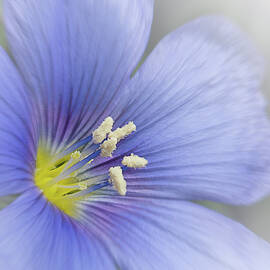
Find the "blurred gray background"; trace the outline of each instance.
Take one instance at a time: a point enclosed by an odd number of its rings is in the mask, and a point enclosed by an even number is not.
[[[147,52],[149,53],[152,49],[162,37],[184,23],[202,15],[213,14],[219,14],[227,16],[240,25],[249,35],[253,40],[265,58],[267,64],[263,89],[264,93],[270,102],[270,71],[269,67],[270,59],[270,31],[268,31],[270,24],[270,1],[268,0],[205,0],[191,0],[187,1],[179,0],[156,0],[154,21],[149,45]],[[210,203],[203,203],[206,205],[240,222],[270,242],[270,215],[268,215],[270,208],[270,197],[260,202],[255,205],[246,207],[236,207]],[[0,44],[5,47],[4,33],[1,26],[0,31]],[[9,202],[9,198],[2,198],[0,202],[0,207]]]

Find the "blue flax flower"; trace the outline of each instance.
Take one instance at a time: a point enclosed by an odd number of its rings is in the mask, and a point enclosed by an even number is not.
[[[4,4],[5,24],[12,61],[2,49],[0,55],[0,195],[21,194],[16,200],[0,212],[0,269],[14,270],[111,269],[146,270],[150,269],[257,270],[270,269],[270,246],[239,224],[191,202],[193,200],[211,200],[224,203],[243,204],[256,201],[269,191],[269,126],[266,118],[264,101],[258,90],[261,78],[261,61],[243,35],[223,18],[211,17],[198,19],[176,30],[161,41],[135,75],[131,76],[146,47],[152,21],[153,1],[147,0],[6,0]]]

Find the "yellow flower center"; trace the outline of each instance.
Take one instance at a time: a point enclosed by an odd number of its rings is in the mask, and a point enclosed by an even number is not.
[[[54,163],[50,162],[53,158],[41,145],[38,149],[37,155],[35,177],[35,183],[43,193],[46,198],[54,205],[56,206],[65,213],[73,217],[76,217],[76,201],[82,198],[68,196],[69,194],[73,194],[81,190],[82,188],[76,184],[77,180],[74,176],[76,172],[71,173],[68,177],[54,184],[52,179],[55,179],[61,175],[67,167],[74,165],[77,161],[69,155],[66,156]],[[79,184],[82,185],[82,183]]]

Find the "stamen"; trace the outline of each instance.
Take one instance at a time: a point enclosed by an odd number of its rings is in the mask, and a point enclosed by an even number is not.
[[[109,182],[111,182],[116,190],[117,190],[120,195],[122,196],[126,195],[126,182],[123,176],[122,170],[120,166],[116,166],[118,167],[111,167],[109,170],[110,177]]]
[[[46,185],[49,186],[56,184],[56,183],[65,179],[69,177],[71,174],[72,173],[86,165],[87,163],[96,157],[100,154],[100,150],[98,150],[85,158],[81,160],[72,166],[70,167],[66,170],[66,168],[56,177],[50,180]]]
[[[132,121],[120,128],[118,128],[115,130],[109,133],[108,137],[111,138],[116,138],[118,142],[126,137],[134,131],[136,131],[136,126]]]
[[[148,163],[148,161],[144,158],[137,155],[134,155],[133,153],[129,156],[125,156],[122,161],[122,164],[130,168],[141,168],[145,167]]]
[[[99,150],[95,152],[85,158],[81,160],[77,163],[75,164],[66,171],[64,172],[65,176],[67,176],[74,172],[75,171],[79,169],[85,165],[90,161],[96,157],[100,154],[100,150]]]
[[[94,160],[95,159],[91,159],[88,163],[89,164],[91,164]]]
[[[113,125],[114,122],[112,118],[111,117],[107,117],[101,124],[93,133],[93,141],[95,144],[99,144],[100,143],[105,139],[106,139],[107,135],[111,132]]]
[[[71,153],[77,149],[81,147],[86,145],[92,141],[92,136],[88,136],[87,138],[80,140],[82,141],[77,142],[69,147],[67,149],[60,153],[55,156],[52,160],[52,162],[56,162],[58,160]]]
[[[92,193],[107,187],[113,188],[122,196],[126,195],[127,189],[127,183],[123,175],[123,171],[129,168],[141,168],[146,166],[148,162],[145,158],[132,154],[123,158],[122,162],[123,166],[110,167],[109,172],[106,172],[92,175],[91,170],[96,167],[90,165],[97,156],[106,157],[111,157],[114,150],[116,150],[118,142],[125,138],[136,130],[136,126],[132,121],[125,125],[112,131],[114,121],[111,117],[107,117],[95,131],[93,131],[92,135],[73,144],[54,156],[41,145],[38,150],[36,163],[35,182],[46,198],[70,216],[76,216],[76,200],[86,200]]]
[[[88,187],[86,183],[78,183],[79,189],[82,190],[86,190]]]
[[[80,159],[81,155],[80,151],[76,151],[74,152],[70,155],[70,159],[68,161],[65,165],[62,172],[60,173],[58,177],[59,177],[59,180],[62,176],[64,171],[70,167],[74,162],[75,161]]]
[[[91,193],[92,192],[96,191],[105,187],[109,185],[109,182],[107,181],[102,183],[101,183],[94,185],[93,185],[88,188],[84,190],[79,191],[79,192],[64,196],[66,197],[64,198],[76,198],[85,196]]]
[[[58,189],[59,188],[74,189],[84,190],[87,189],[87,184],[85,183],[77,183],[79,184],[67,185],[63,185],[57,184]]]
[[[115,138],[110,138],[103,142],[101,146],[100,145],[101,149],[101,156],[104,157],[110,157],[112,156],[112,152],[116,149],[117,141],[117,139]]]
[[[72,153],[71,156],[72,159],[76,160],[80,159],[81,155],[80,151],[76,151]]]

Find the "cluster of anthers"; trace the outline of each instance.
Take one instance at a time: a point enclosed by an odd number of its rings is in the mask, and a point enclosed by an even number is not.
[[[64,211],[71,214],[71,201],[78,200],[104,187],[109,185],[113,186],[120,195],[126,195],[127,189],[127,184],[122,172],[128,168],[141,168],[146,166],[148,161],[144,158],[134,154],[122,157],[121,166],[111,167],[104,179],[104,175],[99,178],[95,176],[90,176],[84,177],[85,171],[91,171],[93,160],[99,156],[104,157],[112,157],[113,152],[115,151],[119,142],[124,139],[136,130],[135,124],[131,122],[119,128],[113,130],[114,121],[111,117],[107,117],[96,130],[93,131],[92,135],[74,144],[55,156],[51,155],[42,144],[39,147],[37,155],[35,178],[35,182],[47,199]],[[90,149],[95,149],[88,151],[87,149],[90,144]]]
[[[97,129],[93,133],[93,143],[98,144],[103,143],[100,145],[101,153],[101,157],[111,157],[114,150],[116,150],[118,142],[126,137],[136,130],[136,125],[132,122],[130,122],[124,126],[113,131],[112,130],[114,122],[111,117],[107,117]],[[109,181],[114,187],[120,195],[126,195],[126,182],[123,176],[123,168],[118,166],[116,167],[111,167],[109,170],[109,174],[110,176]],[[141,168],[146,166],[148,162],[145,158],[132,154],[129,156],[125,156],[122,160],[122,165],[126,167],[133,168]]]

